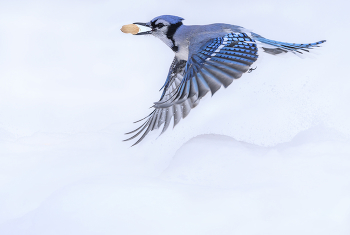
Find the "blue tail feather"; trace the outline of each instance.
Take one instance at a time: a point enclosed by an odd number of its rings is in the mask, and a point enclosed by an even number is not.
[[[296,53],[303,53],[303,51],[309,52],[308,49],[312,49],[314,47],[319,47],[319,45],[325,42],[326,42],[326,40],[322,40],[314,43],[301,44],[291,43],[281,42],[267,39],[257,34],[253,33],[251,33],[253,39],[265,44],[272,45],[270,46],[274,46],[277,48],[264,48],[263,46],[264,52],[275,55],[277,54],[289,52]]]

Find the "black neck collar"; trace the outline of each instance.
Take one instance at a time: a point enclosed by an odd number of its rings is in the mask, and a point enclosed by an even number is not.
[[[168,39],[170,39],[172,41],[173,45],[171,48],[174,52],[177,52],[178,50],[178,46],[175,45],[175,41],[174,41],[173,37],[177,29],[182,25],[184,24],[182,22],[178,22],[178,23],[170,25],[168,31],[166,35]]]

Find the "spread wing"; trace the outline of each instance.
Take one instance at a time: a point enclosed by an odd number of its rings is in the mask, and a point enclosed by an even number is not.
[[[256,45],[254,40],[244,33],[235,34],[234,32],[221,37],[215,38],[210,40],[206,43],[186,61],[175,58],[170,68],[169,73],[163,88],[163,92],[159,101],[154,103],[154,109],[152,113],[145,118],[140,120],[146,120],[140,127],[133,131],[125,134],[135,134],[124,141],[133,139],[141,134],[141,136],[134,145],[138,144],[150,131],[157,129],[164,124],[162,133],[166,131],[170,124],[172,118],[174,118],[174,127],[178,124],[180,120],[188,115],[191,109],[197,106],[200,99],[210,91],[212,95],[219,90],[221,86],[228,87],[234,79],[240,78],[242,74],[248,71],[250,67],[258,58]]]

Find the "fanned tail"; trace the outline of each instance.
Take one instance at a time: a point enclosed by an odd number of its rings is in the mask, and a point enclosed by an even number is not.
[[[319,47],[319,45],[325,42],[326,42],[326,40],[322,40],[314,43],[303,44],[289,43],[276,41],[268,39],[265,38],[255,33],[251,33],[253,39],[267,45],[272,46],[272,48],[270,47],[262,47],[264,51],[265,52],[274,55],[290,52],[303,54],[303,52],[309,52],[309,49],[313,49],[315,47]]]

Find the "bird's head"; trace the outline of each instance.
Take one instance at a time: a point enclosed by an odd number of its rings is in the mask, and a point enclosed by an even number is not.
[[[169,46],[172,50],[176,52],[178,48],[175,44],[174,38],[173,37],[176,31],[182,24],[183,18],[177,16],[167,15],[163,15],[155,18],[150,21],[151,22],[143,23],[137,22],[132,25],[136,28],[133,34],[136,35],[152,35],[160,39]],[[122,29],[123,32],[130,32],[128,31],[123,31],[123,27]],[[134,26],[137,25],[138,27]]]
[[[177,16],[167,15],[163,15],[155,18],[150,21],[151,22],[145,23],[141,23],[137,22],[133,24],[149,27],[149,30],[138,33],[134,35],[144,35],[151,34],[154,36],[158,37],[167,36],[174,33],[178,27],[182,26],[182,20],[185,20],[182,18]]]

